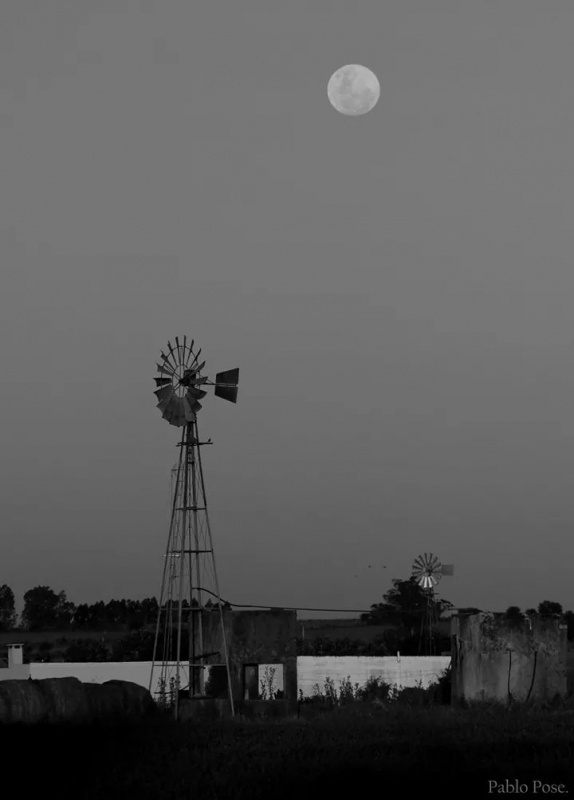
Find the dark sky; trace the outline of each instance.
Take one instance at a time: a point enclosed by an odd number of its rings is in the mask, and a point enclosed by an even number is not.
[[[574,525],[573,237],[574,6],[570,0],[371,0],[362,2],[238,0],[3,0],[0,6],[0,413],[0,578],[19,594],[40,583],[64,590],[75,603],[158,594],[168,525],[170,471],[176,459],[178,431],[161,419],[153,396],[156,359],[169,338],[185,334],[201,344],[209,373],[240,366],[238,406],[209,397],[200,416],[200,430],[216,442],[203,456],[222,595],[234,603],[362,609],[379,600],[393,577],[408,577],[414,557],[427,550],[456,567],[440,590],[453,603],[496,610],[550,599],[572,608],[571,571]],[[326,90],[331,72],[348,63],[364,64],[379,76],[382,97],[373,111],[361,117],[342,116],[329,105]]]

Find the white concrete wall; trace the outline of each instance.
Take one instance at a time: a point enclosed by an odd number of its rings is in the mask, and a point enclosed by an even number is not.
[[[380,676],[383,681],[398,688],[413,687],[420,684],[425,688],[436,680],[450,664],[451,656],[399,656],[377,657],[324,657],[302,656],[297,658],[298,676],[298,691],[302,690],[304,696],[312,696],[315,683],[323,692],[326,677],[332,678],[338,691],[341,681],[349,677],[352,684],[364,685],[370,677]]]
[[[24,664],[12,667],[0,669],[0,680],[20,680],[30,678],[30,664]]]
[[[301,689],[304,696],[312,696],[315,683],[323,690],[326,676],[332,678],[338,691],[341,681],[349,676],[352,684],[364,685],[370,677],[380,676],[383,681],[398,688],[413,687],[420,684],[425,687],[435,681],[450,664],[450,656],[332,657],[301,656],[297,658],[298,680],[298,693]],[[73,663],[48,662],[27,664],[9,669],[0,669],[0,680],[33,678],[38,679],[57,677],[75,677],[84,682],[102,683],[109,680],[124,680],[133,682],[148,688],[149,684],[152,662],[119,662]],[[282,671],[275,673],[274,689],[282,688]],[[186,687],[188,679],[186,668],[181,666],[181,685]],[[259,680],[263,677],[265,667],[274,665],[260,665]],[[159,665],[155,664],[155,682],[159,676]]]

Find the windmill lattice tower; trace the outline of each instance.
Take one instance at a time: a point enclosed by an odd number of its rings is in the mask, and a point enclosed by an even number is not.
[[[207,393],[202,386],[214,386],[214,395],[234,403],[237,399],[239,369],[234,369],[216,374],[215,381],[201,375],[206,362],[200,362],[201,349],[194,351],[194,340],[189,345],[185,335],[182,342],[176,336],[174,346],[168,341],[167,353],[161,352],[161,363],[157,364],[156,395],[162,416],[172,425],[182,429],[178,463],[174,471],[170,527],[164,561],[150,681],[150,692],[164,691],[174,696],[174,716],[178,718],[180,695],[192,697],[204,695],[206,666],[224,662],[227,674],[227,687],[232,717],[234,710],[228,649],[208,511],[201,457],[201,447],[212,442],[199,440],[197,414]],[[223,652],[205,653],[203,619],[208,611],[219,616]]]
[[[424,592],[426,599],[426,604],[422,618],[419,645],[419,654],[425,643],[426,655],[435,655],[435,639],[434,632],[438,623],[437,604],[435,598],[435,587],[444,575],[452,576],[454,571],[453,565],[443,565],[438,558],[431,553],[425,553],[415,559],[412,569],[412,576]]]

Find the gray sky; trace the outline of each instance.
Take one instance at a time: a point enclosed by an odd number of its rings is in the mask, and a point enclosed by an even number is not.
[[[0,6],[0,413],[0,578],[19,594],[40,583],[64,590],[75,603],[158,594],[178,431],[161,419],[153,396],[156,359],[168,339],[185,333],[200,343],[210,372],[240,366],[238,406],[210,397],[200,415],[200,430],[216,442],[203,455],[222,596],[235,603],[362,609],[379,600],[393,577],[408,577],[414,557],[429,550],[456,568],[440,589],[453,603],[495,609],[553,599],[570,608],[574,521],[573,236],[574,6],[570,0],[358,0],[354,2],[241,0],[3,0]],[[346,63],[363,63],[379,76],[382,96],[372,113],[354,118],[335,113],[325,94],[331,73]]]

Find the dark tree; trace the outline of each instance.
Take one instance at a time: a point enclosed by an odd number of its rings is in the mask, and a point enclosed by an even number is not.
[[[76,609],[73,618],[73,627],[79,629],[86,629],[89,627],[90,619],[90,610],[88,604],[80,604]]]
[[[66,649],[64,653],[64,660],[67,662],[83,662],[104,662],[109,660],[109,653],[108,649],[103,642],[88,639],[86,640],[79,639],[71,643]]]
[[[12,591],[10,587],[5,584],[0,586],[0,630],[12,630],[16,625],[15,599]]]
[[[396,627],[409,630],[412,636],[420,628],[422,619],[427,610],[429,599],[425,590],[420,587],[414,578],[412,577],[406,580],[392,579],[392,587],[383,596],[384,603],[372,604],[370,612],[361,615],[361,619],[369,624],[381,624],[388,623]],[[444,610],[453,606],[449,601],[436,599],[432,601],[436,617],[440,618]]]
[[[75,614],[76,608],[73,602],[67,600],[66,594],[64,591],[60,591],[58,595],[58,602],[56,608],[56,627],[61,630],[71,627],[72,621]]]
[[[158,603],[155,597],[147,598],[141,601],[141,608],[144,624],[147,625],[156,622],[158,613]]]
[[[544,600],[538,606],[538,613],[542,616],[561,616],[563,613],[563,609],[561,603]]]
[[[155,636],[152,632],[142,629],[138,629],[130,632],[114,645],[112,655],[114,661],[151,661],[153,657],[153,653]]]
[[[517,621],[523,619],[524,616],[518,606],[509,606],[506,610],[505,615],[508,619]]]
[[[106,618],[106,608],[103,601],[99,601],[89,606],[89,628],[93,630],[102,630],[106,628],[107,619]]]
[[[119,600],[111,599],[105,607],[104,612],[106,623],[108,627],[112,628],[125,625],[126,621],[126,600]]]
[[[24,595],[24,607],[22,615],[22,619],[26,628],[31,631],[44,630],[57,627],[58,621],[66,602],[64,593],[56,594],[50,587],[44,586],[39,586],[27,591]]]

